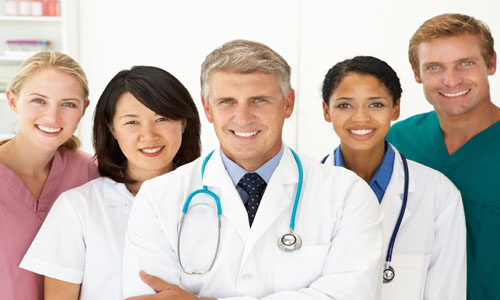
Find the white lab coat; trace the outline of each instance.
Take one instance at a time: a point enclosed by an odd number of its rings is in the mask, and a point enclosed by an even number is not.
[[[391,266],[395,269],[395,277],[393,281],[382,286],[382,300],[439,300],[450,299],[457,300],[466,299],[466,232],[463,207],[460,193],[450,180],[438,171],[407,159],[409,171],[409,192],[406,210],[398,233],[393,251]],[[383,226],[384,230],[384,262],[390,239],[401,209],[404,189],[404,172],[402,160],[398,151],[391,145],[395,153],[395,157],[392,176],[381,203],[382,212],[384,216]],[[324,163],[328,165],[333,165],[333,152]]]
[[[109,178],[101,177],[87,183],[79,187],[64,192],[55,202],[41,228],[22,261],[20,267],[42,275],[81,285],[79,300],[93,300],[98,299],[115,300],[122,299],[121,273],[124,242],[129,211],[134,197],[127,189],[125,184],[116,182]]]
[[[277,240],[289,230],[290,219],[298,178],[297,166],[289,149],[285,147],[284,153],[269,182],[251,228],[249,226],[247,212],[224,166],[218,148],[208,162],[203,180],[200,175],[203,158],[167,174],[145,182],[137,196],[132,208],[127,232],[124,259],[124,297],[153,293],[152,289],[145,285],[137,275],[140,270],[156,275],[199,296],[236,299],[355,299],[362,300],[379,299],[382,251],[382,221],[379,206],[369,186],[353,173],[345,169],[328,167],[308,159],[301,158],[304,170],[303,188],[296,216],[295,233],[302,237],[303,243],[301,250],[286,253],[278,249]],[[188,195],[204,185],[220,197],[222,209],[222,225],[220,246],[217,258],[211,271],[203,275],[189,275],[182,272],[177,255],[178,226],[182,208]],[[217,225],[214,209],[215,203],[211,198],[201,195],[193,200],[183,228],[181,244],[183,265],[195,268],[202,268],[211,262],[217,238]]]

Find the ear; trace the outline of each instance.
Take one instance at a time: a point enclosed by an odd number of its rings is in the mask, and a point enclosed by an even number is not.
[[[325,121],[332,123],[330,122],[332,122],[330,114],[329,105],[324,101],[322,101],[323,111]]]
[[[86,110],[90,103],[89,99],[85,99],[83,105],[83,109],[82,116],[84,115]]]
[[[183,120],[182,121],[182,133],[184,133],[187,123],[187,120],[185,119]]]
[[[115,139],[116,139],[115,131],[113,125],[106,122],[107,125],[109,130]]]
[[[496,58],[497,60],[496,52],[493,52],[493,54],[488,67],[488,75],[493,75],[496,71]]]
[[[213,123],[213,114],[208,102],[208,99],[206,99],[202,96],[201,95],[201,99],[207,120],[211,123]]]
[[[394,121],[398,120],[400,115],[400,99],[397,99],[396,102],[396,104],[394,104],[393,109],[391,120]]]
[[[6,92],[6,95],[9,107],[14,111],[17,113],[16,101],[16,97],[13,91],[11,90],[10,90]]]
[[[412,65],[412,70],[414,74],[414,79],[415,77],[416,82],[421,84],[422,82],[421,76],[419,74],[418,70],[416,70]]]
[[[293,88],[289,93],[287,97],[285,99],[285,118],[289,118],[292,114],[293,113],[295,98],[295,94]]]

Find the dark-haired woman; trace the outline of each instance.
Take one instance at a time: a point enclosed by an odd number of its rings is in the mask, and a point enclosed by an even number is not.
[[[337,63],[326,74],[323,84],[323,104],[325,120],[332,123],[335,131],[340,138],[340,146],[323,159],[324,163],[347,168],[353,171],[368,183],[378,198],[384,215],[384,245],[386,253],[383,267],[383,274],[380,280],[384,282],[382,289],[382,299],[428,300],[433,299],[465,299],[466,274],[465,255],[465,225],[463,209],[460,193],[450,181],[439,172],[404,158],[394,147],[384,140],[391,123],[399,117],[400,108],[401,86],[396,73],[388,64],[376,58],[367,56],[360,56]]]
[[[93,136],[100,172],[103,177],[61,195],[54,206],[23,260],[22,267],[45,276],[45,299],[122,299],[121,284],[121,265],[128,214],[135,195],[144,181],[168,172],[197,158],[200,153],[200,122],[196,107],[188,91],[174,76],[159,68],[143,66],[119,72],[109,83],[100,98],[95,111]]]

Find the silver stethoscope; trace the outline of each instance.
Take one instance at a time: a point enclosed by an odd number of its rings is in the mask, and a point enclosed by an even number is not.
[[[403,199],[399,215],[395,226],[392,233],[388,248],[384,265],[383,276],[383,283],[389,283],[393,280],[395,276],[395,272],[394,268],[390,265],[392,258],[392,254],[397,234],[403,219],[407,203],[408,197],[409,173],[407,161],[404,155],[401,152],[400,154],[403,164],[405,181],[404,182],[404,190]],[[328,155],[321,160],[322,163],[326,163],[325,162],[329,155]]]
[[[192,275],[197,275],[204,274],[210,271],[214,264],[219,250],[221,231],[221,219],[222,211],[219,197],[214,193],[208,189],[207,185],[203,185],[203,188],[194,191],[188,196],[184,204],[179,224],[179,229],[177,243],[177,252],[179,263],[184,273]],[[209,267],[205,270],[195,269],[184,266],[181,259],[180,240],[185,216],[186,216],[191,200],[198,194],[206,194],[213,198],[217,206],[218,224],[218,232],[216,250]],[[300,249],[302,244],[302,239],[298,235],[294,233],[296,212],[297,210],[303,182],[303,170],[301,162],[297,154],[290,148],[292,154],[297,165],[299,175],[297,188],[294,201],[290,222],[290,231],[278,239],[278,247],[283,251],[290,252]],[[205,158],[202,164],[201,171],[201,178],[203,179],[206,165],[215,151],[211,151]]]

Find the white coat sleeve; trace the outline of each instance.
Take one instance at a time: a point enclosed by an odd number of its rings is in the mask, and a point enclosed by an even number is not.
[[[347,187],[349,191],[343,204],[340,222],[332,238],[328,254],[323,268],[322,275],[308,287],[295,291],[283,291],[263,297],[262,300],[314,300],[318,299],[355,300],[380,300],[382,277],[381,271],[383,240],[382,218],[378,201],[369,186],[357,177],[351,186]],[[223,300],[256,300],[256,298],[248,297],[230,297]]]
[[[437,185],[436,194],[437,199],[447,199],[447,201],[439,201],[447,204],[443,207],[437,207],[440,211],[435,220],[435,234],[432,254],[426,280],[424,296],[424,300],[436,300],[447,299],[466,300],[466,230],[463,206],[460,193],[452,183],[448,179],[443,176],[441,182]]]
[[[165,234],[162,229],[157,215],[150,200],[148,182],[145,182],[134,200],[130,213],[125,241],[125,245],[123,263],[123,286],[124,298],[140,295],[153,294],[156,292],[139,278],[139,271],[143,270],[152,275],[154,275],[172,284],[179,285],[180,273],[176,255]]]
[[[72,203],[71,198],[79,195],[71,190],[60,195],[55,202],[33,242],[21,262],[20,267],[27,270],[64,281],[77,284],[82,282],[85,264],[85,255],[86,249],[85,245],[83,225],[84,219]]]

